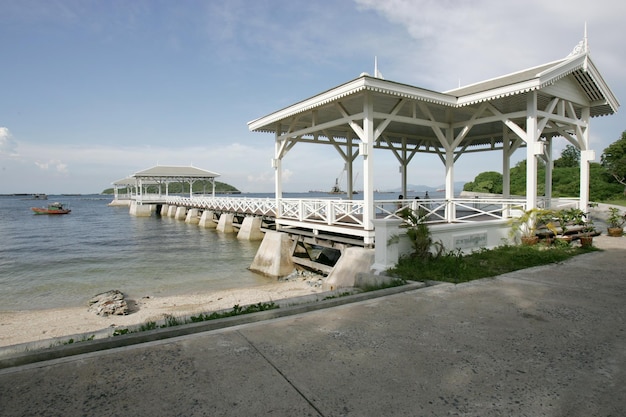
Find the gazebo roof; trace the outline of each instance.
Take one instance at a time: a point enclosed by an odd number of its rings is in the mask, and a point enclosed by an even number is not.
[[[158,165],[153,167],[136,173],[128,177],[116,181],[112,183],[115,186],[133,186],[137,185],[137,180],[141,179],[143,184],[157,184],[163,182],[190,180],[212,180],[220,175],[220,174],[191,166],[168,166]]]
[[[137,172],[131,176],[134,178],[182,178],[205,179],[210,179],[221,176],[220,174],[191,166],[168,166],[158,165],[151,168]]]
[[[503,142],[502,120],[507,120],[522,127],[526,124],[527,94],[537,92],[537,109],[548,109],[555,99],[564,100],[572,104],[569,116],[580,118],[587,107],[591,117],[610,115],[617,111],[619,103],[592,61],[587,51],[580,51],[563,59],[445,92],[437,92],[409,85],[381,79],[365,75],[248,123],[249,130],[259,132],[270,132],[302,142],[323,143],[335,145],[346,141],[348,136],[356,137],[355,130],[363,119],[366,99],[372,103],[375,129],[379,129],[375,147],[384,148],[403,142],[423,152],[442,152],[442,142],[433,131],[453,127],[453,137],[462,136],[456,147],[467,151],[471,147],[493,150],[494,144]],[[546,127],[541,136],[561,135],[560,127]]]

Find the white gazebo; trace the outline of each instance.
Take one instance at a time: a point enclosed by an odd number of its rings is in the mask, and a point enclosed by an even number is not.
[[[114,190],[114,199],[109,205],[116,206],[124,205],[131,207],[131,213],[137,214],[148,215],[152,209],[151,205],[164,203],[169,194],[169,183],[185,183],[189,184],[189,197],[193,197],[193,184],[197,181],[208,181],[211,185],[211,196],[215,198],[215,178],[220,176],[220,174],[191,166],[168,166],[158,165],[148,169],[140,171],[128,177],[113,182]],[[158,193],[148,193],[148,186],[157,186]],[[119,189],[126,189],[127,193],[124,195],[119,195]],[[203,194],[207,194],[205,189]]]
[[[139,199],[144,195],[143,188],[144,185],[157,185],[159,189],[159,196],[163,194],[162,186],[165,186],[165,196],[169,195],[169,183],[185,183],[189,184],[189,196],[193,197],[193,184],[197,181],[209,181],[212,186],[211,195],[215,197],[215,178],[220,176],[220,174],[191,166],[170,166],[158,165],[151,168],[137,172],[131,176],[136,180]]]
[[[374,193],[374,164],[375,150],[390,150],[400,162],[402,194],[406,195],[407,167],[417,154],[426,153],[438,155],[444,167],[445,177],[445,198],[448,203],[454,200],[454,164],[464,154],[472,152],[498,151],[501,155],[505,198],[510,195],[510,158],[515,150],[526,147],[527,169],[526,209],[537,207],[540,202],[537,193],[537,160],[544,159],[547,167],[545,193],[540,203],[550,205],[551,191],[552,145],[555,138],[563,138],[581,151],[579,207],[586,207],[589,200],[589,161],[596,159],[589,142],[589,124],[592,117],[611,115],[617,111],[619,103],[591,59],[585,39],[569,56],[556,61],[446,92],[437,92],[363,74],[355,79],[248,123],[250,131],[274,133],[275,148],[272,165],[275,170],[275,195],[278,203],[282,197],[282,160],[295,145],[306,143],[333,146],[345,161],[347,169],[347,191],[349,200],[355,187],[352,182],[354,165],[361,164],[364,230],[374,231],[375,210]],[[454,203],[446,206],[445,221],[453,224],[456,217]],[[277,224],[281,222],[281,212],[277,216]]]

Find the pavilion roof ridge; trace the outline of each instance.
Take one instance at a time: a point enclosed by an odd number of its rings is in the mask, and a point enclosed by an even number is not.
[[[157,165],[150,168],[134,173],[131,177],[182,177],[205,178],[214,178],[220,176],[220,174],[210,171],[195,167],[191,165],[187,166],[179,165]]]

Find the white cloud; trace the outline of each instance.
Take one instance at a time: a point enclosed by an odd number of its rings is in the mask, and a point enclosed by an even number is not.
[[[68,173],[68,165],[59,160],[49,160],[44,162],[35,161],[34,164],[42,170],[46,171],[52,169],[59,173]]]
[[[0,127],[0,157],[4,156],[13,157],[18,156],[17,149],[17,142],[13,138],[8,128],[4,127]]]
[[[622,27],[621,21],[626,13],[626,3],[607,0],[598,0],[591,9],[587,1],[579,0],[557,0],[553,1],[533,0],[522,2],[505,2],[489,0],[477,0],[472,2],[421,0],[392,0],[383,2],[374,0],[354,0],[362,9],[374,11],[390,22],[405,28],[410,40],[404,43],[405,54],[393,57],[395,67],[402,73],[394,73],[418,85],[439,90],[446,90],[456,87],[460,78],[462,84],[468,84],[548,62],[565,57],[583,37],[585,22],[588,24],[590,45],[592,49],[597,45],[599,58],[603,61],[622,48],[618,45],[622,36],[616,36],[613,30]]]

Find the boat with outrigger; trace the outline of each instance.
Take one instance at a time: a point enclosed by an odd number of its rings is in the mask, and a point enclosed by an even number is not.
[[[32,207],[31,210],[36,214],[54,215],[67,214],[71,213],[71,209],[66,208],[61,202],[55,202],[50,204],[46,207]]]

